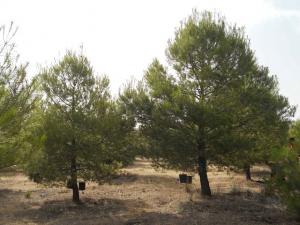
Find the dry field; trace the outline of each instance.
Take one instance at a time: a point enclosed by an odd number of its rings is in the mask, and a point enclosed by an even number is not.
[[[0,224],[6,225],[15,224],[47,224],[68,225],[77,224],[88,225],[105,224],[109,225],[120,224],[130,225],[139,224],[154,224],[169,225],[184,224],[189,225],[198,224],[225,225],[244,224],[248,225],[269,224],[297,224],[293,218],[289,217],[276,200],[263,196],[263,184],[249,181],[245,181],[244,175],[232,172],[221,171],[211,168],[209,174],[210,182],[214,196],[210,198],[201,198],[199,192],[199,178],[195,176],[192,185],[179,184],[177,180],[178,172],[163,170],[155,171],[146,160],[138,159],[134,165],[124,170],[121,175],[109,184],[99,185],[95,183],[87,183],[87,190],[81,193],[82,205],[76,205],[71,202],[71,191],[63,187],[54,187],[50,188],[30,182],[21,172],[0,172]],[[254,167],[253,174],[254,179],[260,179],[269,172],[263,167]]]

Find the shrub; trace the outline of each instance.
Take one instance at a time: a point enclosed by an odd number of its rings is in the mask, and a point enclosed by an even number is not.
[[[269,190],[271,190],[277,195],[281,198],[282,202],[286,205],[288,210],[295,215],[300,219],[300,166],[298,158],[298,154],[290,148],[284,148],[274,152],[273,158],[276,163],[274,165],[276,171],[274,175],[271,179],[269,183]]]

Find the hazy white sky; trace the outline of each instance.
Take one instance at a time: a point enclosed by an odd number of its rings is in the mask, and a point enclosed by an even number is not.
[[[272,74],[276,74],[279,80],[281,93],[288,97],[291,103],[300,107],[300,97],[298,93],[300,81],[300,1],[296,0],[179,0],[113,0],[106,1],[94,0],[78,1],[74,0],[0,0],[0,25],[9,24],[12,20],[19,28],[15,40],[22,62],[29,62],[29,74],[34,75],[41,66],[49,65],[62,56],[68,48],[76,50],[83,44],[85,53],[90,60],[96,73],[108,75],[111,81],[111,89],[116,94],[119,87],[132,77],[139,79],[154,57],[158,58],[165,64],[165,51],[168,39],[173,37],[175,28],[179,26],[181,20],[191,14],[193,8],[200,10],[210,10],[221,13],[229,21],[245,27],[253,48],[260,63],[269,67]],[[297,112],[296,117],[300,118],[300,112]]]

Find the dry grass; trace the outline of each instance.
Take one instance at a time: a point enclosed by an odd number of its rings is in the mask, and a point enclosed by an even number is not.
[[[167,170],[155,171],[146,160],[139,159],[136,163],[123,171],[122,175],[115,179],[110,184],[98,185],[94,183],[87,183],[87,190],[80,195],[84,204],[76,205],[71,202],[71,191],[63,187],[48,188],[31,182],[21,172],[6,172],[0,173],[0,224],[6,225],[13,224],[57,224],[62,225],[81,224],[85,225],[104,224],[156,224],[169,225],[184,224],[190,225],[197,224],[225,225],[242,224],[252,225],[265,224],[298,224],[288,216],[275,199],[265,198],[261,193],[264,185],[256,182],[245,181],[244,175],[232,172],[220,171],[214,168],[210,168],[209,177],[214,196],[210,198],[201,198],[199,192],[199,179],[195,175],[192,185],[179,184],[177,180],[178,172]],[[254,179],[261,179],[262,175],[267,174],[266,168],[256,167],[254,171]]]

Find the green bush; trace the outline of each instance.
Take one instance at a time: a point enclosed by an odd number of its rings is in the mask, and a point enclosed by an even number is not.
[[[286,205],[288,210],[295,215],[300,219],[300,166],[297,153],[294,149],[286,148],[275,151],[274,152],[273,158],[274,162],[274,171],[275,171],[274,175],[271,179],[268,188],[272,190],[277,195],[281,198],[282,202]]]

